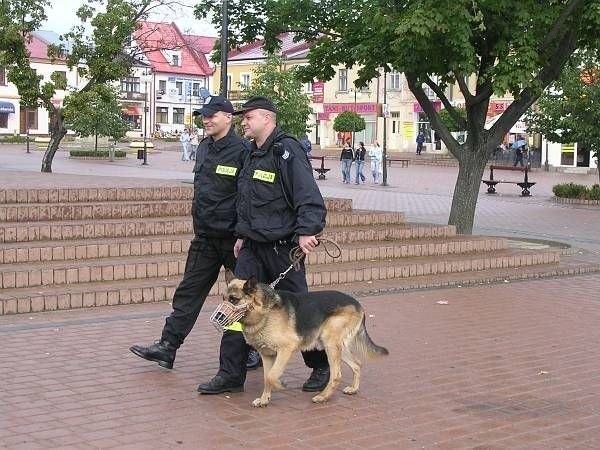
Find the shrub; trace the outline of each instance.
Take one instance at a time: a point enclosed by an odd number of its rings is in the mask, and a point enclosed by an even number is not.
[[[108,158],[109,156],[109,150],[88,151],[90,150],[70,150],[69,154],[72,157],[87,157]],[[126,157],[126,152],[122,150],[115,150],[114,155],[116,157]]]
[[[0,143],[26,143],[27,141],[27,137],[25,136],[15,135],[17,136],[4,136],[0,137]],[[32,143],[34,138],[32,135],[30,139]]]
[[[596,184],[591,187],[586,186],[572,183],[567,183],[563,184],[560,184],[553,186],[553,192],[556,197],[567,198],[571,198],[591,200],[600,200],[600,185]]]

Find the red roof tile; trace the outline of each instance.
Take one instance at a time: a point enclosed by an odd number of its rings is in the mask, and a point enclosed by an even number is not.
[[[140,22],[140,27],[135,31],[134,36],[139,46],[143,50],[151,65],[154,72],[181,74],[203,76],[207,76],[212,74],[213,70],[209,65],[203,52],[198,52],[185,38],[177,27],[175,23],[147,22]],[[177,50],[181,52],[181,66],[173,66],[167,61],[161,50]]]

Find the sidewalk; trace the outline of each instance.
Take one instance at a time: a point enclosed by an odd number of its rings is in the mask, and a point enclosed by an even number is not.
[[[208,301],[190,337],[178,353],[173,372],[135,357],[127,350],[133,343],[148,344],[159,337],[170,304],[146,304],[0,317],[3,363],[0,379],[0,448],[11,449],[360,449],[371,448],[398,449],[600,449],[600,349],[595,344],[600,341],[600,274],[465,288],[425,290],[359,299],[367,311],[367,326],[373,341],[390,349],[390,357],[365,362],[360,393],[352,398],[340,392],[351,376],[345,367],[343,383],[328,404],[315,406],[300,388],[308,373],[297,355],[283,376],[289,388],[273,394],[272,405],[262,410],[249,406],[262,388],[262,369],[249,374],[244,393],[219,396],[198,396],[195,386],[213,376],[218,366],[218,335],[207,319],[217,303]],[[515,186],[505,186],[500,196],[480,195],[474,232],[568,242],[588,253],[600,255],[599,209],[551,204],[551,185],[569,181],[593,184],[596,177],[535,172],[533,198],[521,198]],[[170,185],[192,180],[191,163],[181,162],[177,152],[154,153],[145,167],[131,157],[116,163],[70,160],[61,151],[55,159],[54,174],[39,174],[40,151],[27,156],[19,146],[0,146],[0,178],[3,188],[69,186],[127,186]],[[318,182],[324,195],[351,198],[356,209],[404,210],[411,221],[447,223],[456,168],[414,166],[407,169],[390,168],[389,187],[342,185],[335,165],[327,180]]]
[[[361,299],[368,313],[367,326],[374,341],[389,348],[390,357],[366,362],[360,393],[352,398],[337,390],[330,403],[315,406],[300,388],[308,372],[297,355],[284,375],[288,389],[274,394],[270,407],[255,410],[250,404],[262,387],[262,370],[249,373],[245,393],[214,396],[198,396],[195,385],[211,377],[217,369],[218,335],[207,319],[215,304],[207,304],[198,324],[178,354],[173,372],[135,357],[127,348],[134,343],[150,343],[159,336],[168,304],[128,306],[0,318],[0,334],[3,344],[3,369],[0,373],[0,447],[10,449],[362,449],[369,448],[402,449],[542,449],[559,448],[594,449],[600,447],[600,352],[599,305],[600,275],[457,289],[437,290]],[[349,371],[344,367],[343,385],[350,381]]]

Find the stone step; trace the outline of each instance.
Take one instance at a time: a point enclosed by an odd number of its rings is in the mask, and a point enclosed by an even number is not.
[[[191,201],[193,197],[193,186],[189,184],[179,186],[112,188],[99,187],[81,188],[28,189],[0,189],[0,205],[7,204],[53,204],[58,203],[63,204],[82,203],[123,202],[143,201],[186,200]],[[328,211],[352,211],[352,200],[343,198],[324,198]]]
[[[0,315],[100,306],[167,301],[171,301],[175,288],[181,279],[180,275],[167,277],[78,284],[17,289],[5,289],[0,292]],[[318,278],[313,270],[308,278],[310,290],[337,289],[357,296],[408,290],[452,286],[462,286],[527,279],[581,274],[600,271],[600,266],[595,262],[566,255],[559,263],[549,263],[522,267],[517,270],[513,267],[488,269],[463,272],[441,273],[400,278],[374,279],[359,281],[355,275],[355,281],[349,283],[346,271],[346,282],[339,282],[339,272],[337,278],[339,283],[317,284]],[[223,272],[210,292],[205,309],[214,307],[221,299],[225,286]]]
[[[0,204],[11,204],[16,203],[20,204],[49,203],[105,202],[124,201],[148,201],[171,200],[191,200],[193,196],[193,185],[182,185],[176,186],[148,187],[123,187],[117,188],[97,187],[75,188],[29,189],[0,189]]]
[[[408,239],[414,239],[444,237],[444,238],[457,236],[455,226],[451,225],[421,224],[423,223],[406,223],[401,225],[389,226],[374,226],[356,227],[336,228],[324,229],[323,236],[340,244],[344,244],[348,242],[373,241],[392,241]]]
[[[134,237],[181,234],[193,234],[192,218],[188,214],[179,216],[113,219],[104,219],[100,221],[76,220],[0,223],[0,243],[9,243],[35,241],[48,241]],[[405,224],[404,215],[400,212],[354,211],[350,212],[335,211],[327,213],[327,227],[352,226],[393,226]],[[378,232],[383,235],[386,233]]]
[[[192,236],[188,234],[183,235],[157,236],[110,239],[97,239],[62,241],[36,241],[4,244],[0,250],[0,264],[28,263],[77,260],[79,261],[102,258],[187,253]],[[342,254],[339,260],[327,255],[326,250],[333,254],[338,253],[333,243],[325,242],[309,255],[308,263],[319,263],[353,261],[359,259],[379,259],[460,253],[475,251],[488,251],[506,248],[506,239],[492,238],[461,236],[462,237],[414,239],[406,241],[372,241],[346,242],[341,245]]]
[[[360,260],[337,263],[307,264],[307,278],[309,285],[327,285],[358,281],[381,280],[426,275],[483,270],[491,268],[502,268],[519,267],[559,262],[559,251],[551,250],[536,252],[510,249],[493,252],[439,255],[379,260]],[[183,274],[185,267],[185,255],[181,254],[74,261],[46,262],[5,265],[0,268],[0,285],[4,289],[24,288],[40,286],[83,284],[93,282],[114,282],[124,280],[137,280],[149,278],[161,278]]]
[[[36,204],[12,204],[0,205],[0,222],[71,221],[84,221],[108,219],[142,218],[183,216],[191,214],[191,200],[158,200],[156,201],[127,201],[92,203],[58,203]]]

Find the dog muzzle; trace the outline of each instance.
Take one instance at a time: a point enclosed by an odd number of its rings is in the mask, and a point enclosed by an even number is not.
[[[210,317],[210,321],[220,332],[224,332],[225,327],[229,326],[243,318],[248,309],[247,304],[234,305],[230,302],[224,301],[218,305]]]

